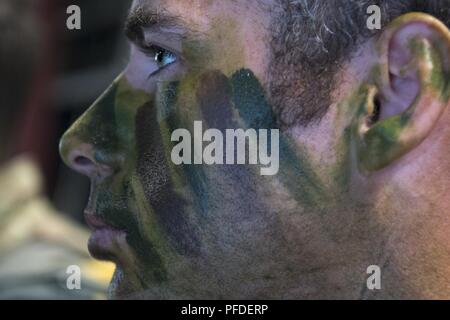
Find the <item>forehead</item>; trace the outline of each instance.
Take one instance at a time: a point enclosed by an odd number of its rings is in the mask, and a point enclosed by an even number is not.
[[[211,29],[218,21],[226,19],[231,20],[238,24],[245,24],[251,21],[255,25],[267,27],[270,21],[270,16],[272,0],[192,0],[188,1],[184,0],[134,0],[131,9],[131,15],[138,10],[153,13],[156,19],[159,16],[166,16],[175,17],[201,32],[206,32]]]

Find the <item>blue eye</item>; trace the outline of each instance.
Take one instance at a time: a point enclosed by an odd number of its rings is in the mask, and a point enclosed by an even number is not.
[[[177,61],[177,57],[171,52],[167,50],[160,48],[155,48],[154,60],[160,68],[162,68],[173,63]]]
[[[141,49],[150,59],[154,61],[153,63],[156,64],[156,69],[148,76],[150,77],[158,73],[166,67],[176,62],[177,62],[178,58],[175,54],[170,51],[155,45],[141,45]]]

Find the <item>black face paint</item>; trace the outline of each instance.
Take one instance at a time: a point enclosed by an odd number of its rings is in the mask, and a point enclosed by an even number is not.
[[[267,101],[265,92],[262,86],[251,70],[247,69],[241,69],[233,74],[231,78],[232,90],[232,100],[239,113],[240,118],[244,120],[245,124],[248,128],[261,129],[268,129],[275,128],[276,122],[272,107]]]

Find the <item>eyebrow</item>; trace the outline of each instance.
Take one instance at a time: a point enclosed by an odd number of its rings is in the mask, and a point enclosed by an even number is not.
[[[163,28],[169,28],[178,27],[186,30],[186,33],[195,33],[189,30],[185,21],[178,16],[170,15],[166,11],[159,9],[151,8],[145,5],[140,5],[131,11],[125,23],[125,34],[130,41],[135,42],[142,42],[144,39],[144,29],[153,29],[157,30]]]

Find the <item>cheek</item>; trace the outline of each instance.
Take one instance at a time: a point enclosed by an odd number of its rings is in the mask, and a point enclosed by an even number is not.
[[[196,92],[196,98],[197,104],[203,118],[211,128],[216,128],[220,130],[227,128],[243,127],[256,129],[266,129],[275,128],[276,122],[272,107],[266,99],[266,92],[259,81],[250,69],[239,69],[229,78],[219,71],[209,71],[204,73],[199,80]]]
[[[169,182],[167,163],[165,157],[164,147],[159,124],[157,120],[156,111],[152,103],[148,103],[140,108],[136,114],[135,120],[136,124],[135,135],[136,137],[137,173],[144,187],[147,198],[153,200],[157,197],[161,189]]]
[[[153,103],[149,103],[139,109],[136,116],[136,138],[137,156],[136,171],[143,189],[144,197],[135,200],[139,202],[145,202],[142,207],[151,207],[151,212],[145,211],[139,211],[141,221],[146,221],[148,217],[143,217],[142,215],[152,216],[152,225],[148,227],[155,233],[155,228],[163,230],[171,246],[175,251],[184,255],[195,255],[199,253],[200,243],[195,232],[195,225],[186,214],[186,209],[191,205],[187,200],[189,194],[180,194],[180,190],[176,191],[177,180],[170,176],[171,170],[170,156],[169,144],[165,142],[166,134],[165,124],[158,120],[158,111]]]

